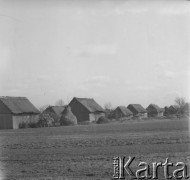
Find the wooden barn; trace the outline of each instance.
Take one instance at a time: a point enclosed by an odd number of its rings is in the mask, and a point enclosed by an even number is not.
[[[146,109],[145,109],[139,104],[129,104],[127,108],[133,113],[133,116],[146,117],[147,117],[147,113]]]
[[[100,116],[105,116],[105,114],[104,110],[100,105],[96,103],[94,99],[86,98],[80,98],[74,97],[69,104],[69,105],[71,108],[71,110],[76,117],[78,123],[82,122],[86,122],[86,121],[90,122],[98,120]]]
[[[175,105],[171,105],[168,109],[168,115],[176,115],[178,111],[178,106]]]
[[[38,110],[27,98],[23,97],[0,97],[0,129],[17,129],[19,128],[19,124],[23,122],[36,122],[38,121],[39,113],[40,113]]]
[[[127,107],[123,106],[118,106],[113,112],[113,116],[116,120],[117,119],[125,117],[132,117],[133,115],[133,114]]]
[[[146,109],[148,114],[148,117],[162,117],[163,115],[163,109],[158,106],[159,105],[154,104],[150,104]]]
[[[66,106],[49,106],[41,113],[45,114],[49,114],[55,121],[59,121],[61,117],[62,113],[64,110]]]

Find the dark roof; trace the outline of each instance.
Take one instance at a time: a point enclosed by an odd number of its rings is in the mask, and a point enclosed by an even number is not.
[[[159,105],[154,104],[150,104],[146,109],[147,111],[148,107],[152,106],[157,112],[163,112],[163,109],[158,106]]]
[[[47,111],[48,109],[52,109],[54,111],[56,115],[61,116],[61,114],[65,108],[67,106],[49,106],[43,111]]]
[[[134,110],[135,108],[136,112],[141,113],[146,113],[147,112],[146,109],[145,109],[139,104],[129,104],[128,107],[132,112],[133,110],[131,109],[133,108]],[[129,107],[133,107],[131,108]]]
[[[124,115],[132,115],[133,114],[127,107],[123,106],[119,106],[116,108],[119,108]]]
[[[7,97],[0,97],[0,101],[12,112],[10,113],[17,114],[38,114],[40,113],[38,109],[25,97],[11,97],[5,96]]]
[[[104,112],[104,109],[98,104],[97,104],[93,98],[76,98],[75,96],[75,99],[79,102],[90,112]]]
[[[179,107],[176,105],[172,105],[168,108],[171,109],[171,108],[177,110],[178,110]]]

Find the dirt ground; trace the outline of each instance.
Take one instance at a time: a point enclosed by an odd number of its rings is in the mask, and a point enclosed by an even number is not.
[[[140,161],[145,161],[148,163],[163,161],[168,157],[173,162],[182,161],[189,164],[188,157],[190,160],[190,155],[189,146],[190,144],[188,120],[157,120],[135,121],[97,125],[81,125],[73,127],[63,127],[41,128],[31,129],[9,130],[0,130],[0,171],[1,179],[37,179],[55,179],[59,180],[84,179],[113,179],[113,157],[124,155],[127,159],[129,155],[137,157],[132,167],[135,169]]]

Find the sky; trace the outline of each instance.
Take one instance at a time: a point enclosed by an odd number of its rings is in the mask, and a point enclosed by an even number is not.
[[[66,104],[74,97],[79,97],[94,98],[102,107],[106,103],[110,102],[114,108],[119,105],[126,106],[131,103],[138,103],[146,107],[151,103],[157,104],[162,107],[173,104],[176,97],[184,97],[189,101],[190,68],[189,64],[190,54],[190,4],[186,1],[174,1],[170,0],[164,1],[148,0],[150,1],[120,0],[116,1],[112,0],[95,0],[91,1],[83,0],[44,1],[40,0],[29,1],[23,0],[13,1],[4,1],[0,0],[0,96],[26,96],[32,103],[38,107],[49,104],[54,104],[59,99],[63,99]]]

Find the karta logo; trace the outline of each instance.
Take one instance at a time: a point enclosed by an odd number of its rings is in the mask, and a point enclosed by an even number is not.
[[[158,169],[162,168],[164,173],[164,178],[167,179],[173,179],[171,178],[178,179],[189,179],[188,172],[188,168],[186,164],[182,162],[178,162],[175,164],[171,162],[170,163],[168,158],[167,157],[164,163],[160,162],[154,162],[151,164],[149,164],[145,162],[139,162],[138,166],[136,171],[135,171],[131,168],[132,164],[135,160],[135,157],[130,157],[130,155],[128,159],[127,162],[125,157],[114,157],[113,159],[114,173],[113,175],[114,179],[126,179],[127,175],[130,179],[159,179],[158,174]],[[171,167],[175,168],[175,171],[174,169],[172,173],[170,168]],[[150,173],[150,169],[152,169],[152,173]]]

